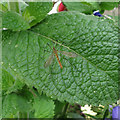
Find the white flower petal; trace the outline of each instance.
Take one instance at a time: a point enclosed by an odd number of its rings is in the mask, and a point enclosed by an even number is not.
[[[59,1],[58,2],[54,4],[54,6],[50,12],[47,14],[49,15],[53,14],[58,13],[57,9],[59,5],[61,2],[61,0]]]

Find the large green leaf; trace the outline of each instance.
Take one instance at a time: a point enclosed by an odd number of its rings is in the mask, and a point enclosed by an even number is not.
[[[17,13],[11,11],[7,11],[9,12],[3,13],[2,18],[2,27],[5,28],[6,28],[16,31],[29,29],[30,27],[28,23],[26,23],[28,22],[24,20],[24,18]]]
[[[38,25],[29,31],[19,32],[3,31],[3,57],[4,67],[16,73],[16,77],[23,81],[29,86],[35,86],[39,90],[43,91],[48,96],[55,98],[61,101],[65,100],[71,103],[78,103],[82,105],[87,104],[97,105],[100,104],[109,104],[115,102],[118,98],[118,36],[118,30],[114,23],[110,21],[97,18],[93,16],[87,16],[79,13],[73,12],[61,12],[61,13],[48,16],[47,18]],[[52,51],[47,44],[48,42],[51,47],[56,46],[54,47],[58,50],[69,52],[73,52],[77,54],[77,57],[72,58],[59,54],[60,60],[63,66],[63,69],[61,69],[56,58],[55,58],[50,66],[46,68],[44,66],[45,61],[47,60],[52,53]]]

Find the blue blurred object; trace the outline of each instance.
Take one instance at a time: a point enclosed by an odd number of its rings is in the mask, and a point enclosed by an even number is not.
[[[93,15],[101,17],[103,17],[99,12],[99,10],[96,11],[95,12],[94,10]]]
[[[112,113],[112,119],[115,120],[120,120],[120,106],[117,106],[113,108]]]
[[[103,120],[110,120],[110,118],[106,118]]]

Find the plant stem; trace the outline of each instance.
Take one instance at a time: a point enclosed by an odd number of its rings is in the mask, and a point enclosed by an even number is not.
[[[33,95],[34,97],[38,97],[37,96],[32,89],[29,89],[29,90]]]
[[[18,113],[18,119],[24,118],[28,118],[28,113],[26,112],[27,113],[23,112],[25,113],[19,112]]]
[[[63,109],[62,113],[62,117],[65,117],[67,110],[69,103],[66,103]]]

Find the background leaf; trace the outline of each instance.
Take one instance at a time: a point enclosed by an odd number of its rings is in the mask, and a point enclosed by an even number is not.
[[[67,118],[74,118],[75,120],[80,119],[86,120],[85,119],[85,118],[79,114],[75,113],[68,113],[67,116]]]
[[[98,10],[101,12],[99,13],[104,13],[105,10],[111,10],[115,8],[116,7],[118,7],[118,2],[93,2],[88,1],[84,2],[65,2],[65,6],[66,5],[68,10],[71,11],[78,11],[82,13],[89,14],[93,14],[94,11]]]
[[[22,16],[21,16],[17,13],[11,11],[7,11],[9,12],[3,13],[2,18],[2,27],[5,28],[6,28],[16,31],[29,29],[30,28],[28,23],[26,23],[28,22],[24,20]]]
[[[101,2],[99,5],[102,11],[103,10],[111,10],[115,8],[116,7],[118,7],[118,2]]]
[[[19,2],[15,1],[16,2],[7,2],[9,7],[9,10],[20,14],[21,12]]]
[[[63,117],[65,113],[63,112],[65,112],[65,108],[68,103],[64,102],[60,102],[56,100],[55,103],[55,114],[56,116],[54,117],[58,118],[62,118]]]
[[[61,13],[48,16],[47,18],[38,25],[28,31],[19,32],[3,31],[3,60],[5,69],[9,69],[17,74],[14,75],[30,87],[34,86],[39,90],[43,91],[47,96],[52,97],[61,101],[67,100],[69,103],[90,104],[94,105],[103,104],[109,104],[115,102],[118,98],[118,36],[118,29],[112,21],[107,20],[99,19],[93,16],[88,16],[75,12],[61,12]],[[61,70],[56,58],[53,62],[48,68],[44,68],[44,64],[47,59],[52,52],[52,51],[47,44],[48,42],[51,47],[55,46],[54,47],[58,50],[77,53],[75,54],[79,55],[75,58],[70,58],[61,54],[58,54],[63,67]],[[8,43],[11,42],[11,44]],[[16,69],[16,71],[13,70]]]
[[[0,11],[4,11],[4,12],[8,11],[8,9],[4,4],[0,3]]]
[[[1,117],[6,118],[13,118],[18,115],[18,112],[24,113],[28,113],[26,112],[30,111],[31,107],[30,103],[23,97],[14,93],[12,94],[10,94],[6,96],[3,102],[3,111],[2,115],[4,115]]]
[[[35,98],[33,105],[33,109],[35,110],[34,117],[37,118],[53,118],[54,114],[54,110],[55,106],[53,100],[45,96],[40,96],[39,98]]]
[[[9,71],[3,69],[2,72],[2,91],[5,95],[6,94],[17,91],[17,90],[22,89],[22,87],[26,84],[22,83],[19,79],[14,78],[14,75],[11,75]]]
[[[22,15],[27,22],[30,23],[34,20],[37,19],[33,16],[30,16],[30,14],[28,10],[26,9],[23,13]]]
[[[52,8],[52,2],[28,2],[29,7],[28,5],[25,10],[26,12],[27,10],[30,14],[30,16],[34,16],[36,19],[29,24],[32,26],[44,19],[47,15],[47,14]]]
[[[78,11],[82,13],[91,14],[93,13],[94,8],[90,3],[86,2],[65,2],[65,4],[68,10],[71,11]]]

